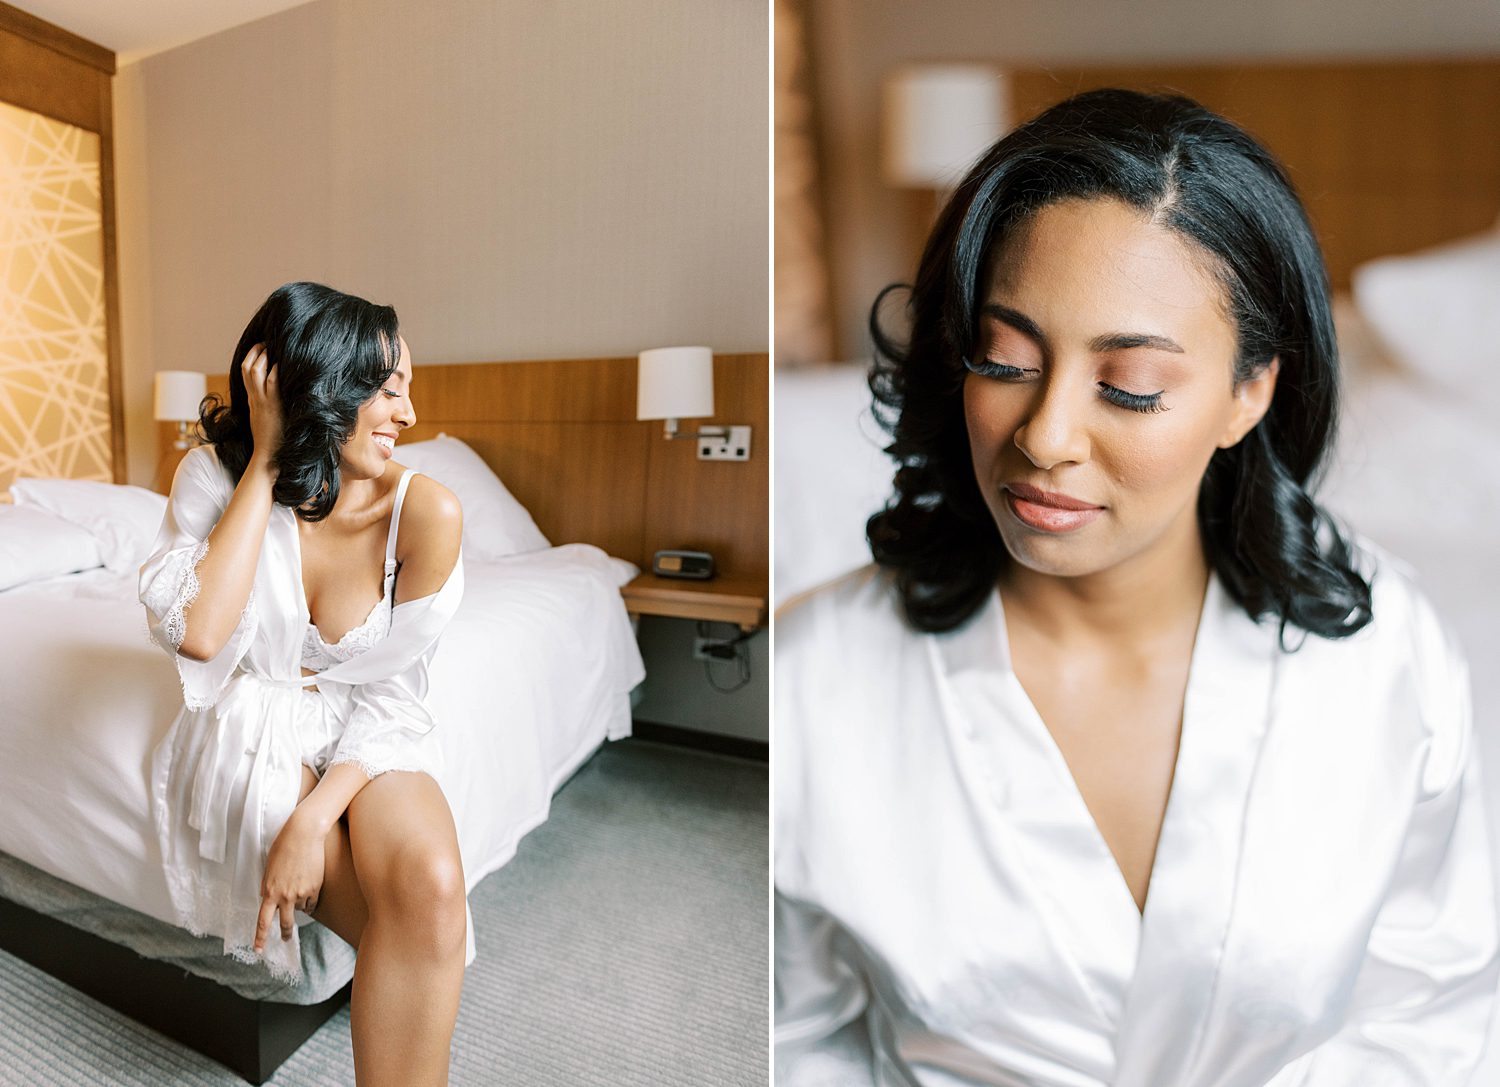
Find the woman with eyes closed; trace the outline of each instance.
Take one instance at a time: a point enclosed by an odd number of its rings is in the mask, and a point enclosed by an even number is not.
[[[298,925],[316,918],[357,950],[351,1006],[355,1080],[360,1084],[445,1084],[464,970],[476,953],[454,818],[435,776],[444,766],[426,696],[428,663],[463,594],[460,506],[450,490],[392,459],[397,438],[414,423],[412,356],[392,310],[314,283],[290,283],[274,291],[246,327],[233,356],[228,404],[207,398],[200,424],[208,443],[189,452],[176,473],[164,523],[139,583],[153,638],[174,658],[182,683],[185,705],[153,755],[153,802],[168,884],[180,924],[197,934],[223,937],[225,952],[294,985],[303,981]]]
[[[895,496],[867,525],[875,564],[813,592],[777,616],[775,712],[776,1056],[777,1084],[1309,1087],[1461,1085],[1479,1061],[1499,975],[1496,910],[1463,653],[1404,565],[1326,517],[1310,492],[1334,430],[1338,374],[1323,261],[1302,207],[1278,164],[1246,133],[1187,99],[1105,89],[1063,102],[1001,140],[974,166],[938,218],[910,296],[910,335],[898,343],[872,315],[878,357],[871,385],[894,434]]]

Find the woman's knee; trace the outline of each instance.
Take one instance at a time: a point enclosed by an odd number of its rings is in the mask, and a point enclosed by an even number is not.
[[[414,845],[402,849],[392,860],[381,888],[373,893],[367,892],[372,917],[389,918],[411,934],[429,934],[435,950],[444,951],[465,947],[466,897],[461,860],[446,849]]]
[[[432,950],[443,955],[465,944],[465,882],[453,816],[437,783],[424,772],[379,775],[353,797],[347,812],[355,862],[372,922],[388,920],[400,930],[430,939]]]

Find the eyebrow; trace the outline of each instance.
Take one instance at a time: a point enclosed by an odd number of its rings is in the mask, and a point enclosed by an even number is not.
[[[1186,353],[1184,348],[1168,337],[1146,333],[1106,333],[1095,337],[1089,343],[1090,349],[1097,353],[1141,347],[1147,347],[1177,353]],[[1033,320],[1021,312],[997,303],[987,303],[981,311],[1011,326],[1044,346],[1048,345],[1047,337]]]

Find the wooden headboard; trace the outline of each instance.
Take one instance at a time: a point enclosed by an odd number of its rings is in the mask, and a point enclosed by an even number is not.
[[[1369,258],[1423,248],[1492,227],[1500,216],[1500,59],[1449,59],[1441,60],[1302,62],[1239,62],[1204,65],[1011,68],[1014,117],[1024,120],[1079,91],[1107,86],[1184,93],[1247,128],[1283,162],[1307,208],[1322,244],[1334,289],[1347,289],[1351,269]]]
[[[769,569],[769,356],[763,354],[715,355],[715,417],[682,421],[684,431],[700,425],[749,424],[753,429],[749,462],[698,461],[695,441],[665,441],[661,423],[635,420],[636,358],[621,358],[417,366],[411,389],[418,422],[401,440],[420,441],[444,432],[471,445],[526,508],[552,543],[587,542],[649,570],[651,554],[666,547],[710,550],[725,575],[765,580]],[[228,374],[208,375],[208,390],[227,396]],[[159,449],[166,454],[176,431],[173,424],[160,424]]]

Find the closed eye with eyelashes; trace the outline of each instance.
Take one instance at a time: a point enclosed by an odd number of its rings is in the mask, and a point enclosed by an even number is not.
[[[1110,403],[1125,409],[1141,413],[1154,413],[1171,410],[1160,401],[1165,390],[1150,394],[1132,393],[1102,381],[1096,383],[1101,395]],[[1017,380],[1038,372],[1034,370],[986,359],[977,360],[965,358],[964,365],[970,372],[982,377],[1004,380]]]

